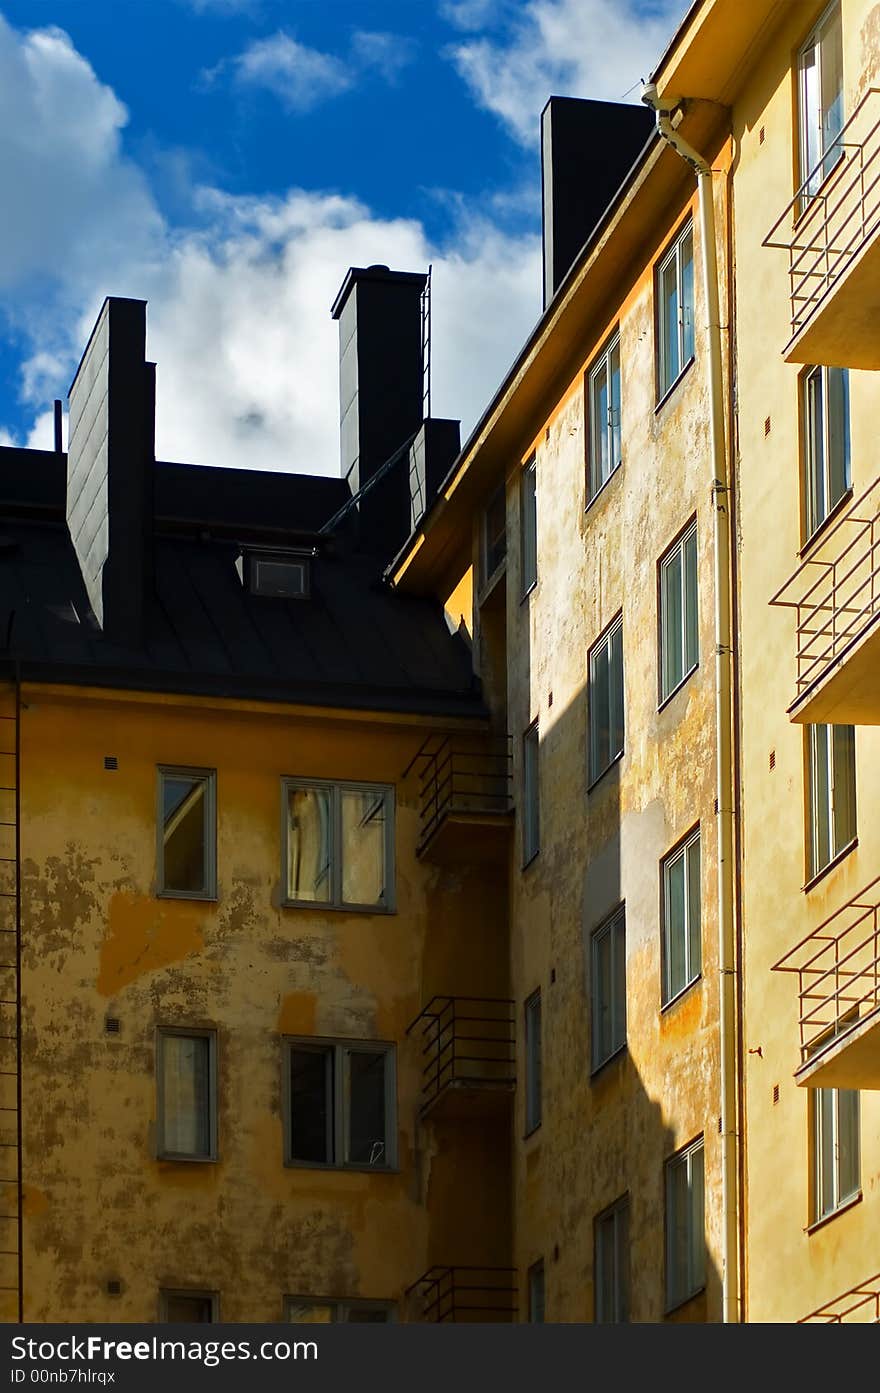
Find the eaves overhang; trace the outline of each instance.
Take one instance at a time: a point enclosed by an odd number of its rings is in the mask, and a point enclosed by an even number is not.
[[[764,47],[769,33],[787,13],[803,13],[809,22],[811,0],[695,0],[650,76],[660,96],[712,101],[727,106],[731,104],[753,63],[755,55]],[[826,0],[816,0],[812,8],[819,12]]]

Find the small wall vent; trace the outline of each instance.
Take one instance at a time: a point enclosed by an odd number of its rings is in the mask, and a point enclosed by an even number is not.
[[[118,770],[118,757],[116,756],[109,755],[104,757],[104,769],[108,771],[114,771]]]
[[[120,1034],[120,1022],[119,1018],[107,1017],[105,1020],[105,1034]]]
[[[774,1085],[772,1091],[772,1097],[773,1105],[777,1105],[779,1101],[780,1091],[780,1087],[778,1083]]]
[[[109,1279],[106,1284],[107,1294],[115,1296],[121,1295],[122,1291],[122,1282],[118,1279]]]

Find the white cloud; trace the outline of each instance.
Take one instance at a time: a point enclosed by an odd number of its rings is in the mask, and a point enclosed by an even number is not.
[[[227,69],[231,69],[234,83],[239,87],[263,89],[275,95],[289,111],[305,112],[322,101],[349,88],[355,80],[350,68],[337,57],[303,45],[282,30],[274,35],[253,41],[238,55],[222,62],[204,74],[205,81],[211,83]]]
[[[402,70],[414,61],[418,47],[417,42],[410,37],[388,32],[356,30],[351,37],[351,52],[353,63],[362,68],[375,70],[390,83],[394,84]]]
[[[649,5],[633,0],[529,0],[518,9],[500,36],[472,38],[450,46],[448,54],[479,105],[496,114],[516,139],[527,146],[538,141],[539,113],[551,94],[611,100],[638,100],[638,85],[657,62],[678,20],[687,8],[686,0],[655,0]]]
[[[292,189],[283,198],[236,197],[205,187],[195,197],[187,227],[171,227],[161,215],[145,177],[126,157],[121,138],[126,111],[59,30],[22,35],[0,22],[0,187],[17,187],[0,220],[0,254],[5,310],[28,347],[21,371],[21,395],[34,411],[29,442],[52,445],[50,401],[66,389],[105,293],[148,299],[148,353],[157,363],[157,452],[164,459],[332,474],[339,464],[337,332],[328,310],[349,266],[381,262],[412,271],[434,262],[434,411],[474,424],[540,310],[540,247],[537,237],[512,237],[462,205],[453,219],[454,235],[441,248],[431,243],[419,221],[378,217],[353,197]]]

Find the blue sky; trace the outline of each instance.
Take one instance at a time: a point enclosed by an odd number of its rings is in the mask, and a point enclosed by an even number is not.
[[[158,451],[162,457],[329,473],[337,468],[335,332],[328,307],[348,265],[379,260],[410,270],[434,262],[434,409],[472,425],[540,311],[539,114],[550,92],[619,99],[647,74],[686,7],[684,0],[123,0],[0,0],[0,181],[6,209],[0,223],[0,442],[47,444],[52,397],[63,396],[98,306],[106,293],[148,298],[149,354],[158,361]]]

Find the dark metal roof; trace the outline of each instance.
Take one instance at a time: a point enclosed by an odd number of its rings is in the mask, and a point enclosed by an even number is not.
[[[392,592],[380,578],[376,559],[352,550],[351,539],[340,536],[322,542],[313,560],[311,598],[299,600],[254,596],[242,584],[235,564],[243,545],[282,544],[281,529],[294,541],[317,530],[347,496],[348,486],[341,480],[162,464],[156,466],[155,584],[148,608],[143,647],[129,647],[108,640],[92,616],[64,516],[64,457],[48,452],[0,449],[0,658],[18,658],[24,678],[70,683],[448,716],[485,715],[466,643],[449,633],[440,604]],[[3,653],[8,624],[14,611],[8,654]]]

